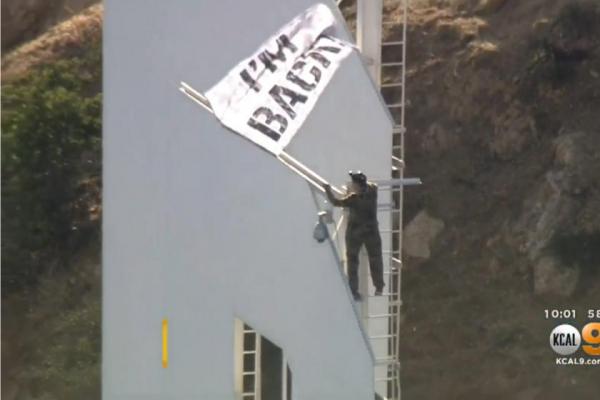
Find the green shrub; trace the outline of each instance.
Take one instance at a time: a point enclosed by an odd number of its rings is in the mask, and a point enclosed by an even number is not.
[[[82,235],[89,235],[81,215],[81,186],[92,181],[100,182],[101,120],[101,96],[98,92],[100,85],[100,46],[96,45],[80,58],[47,65],[32,71],[24,79],[2,86],[2,288],[9,291],[36,281],[38,275],[54,267],[47,260],[57,260],[53,264],[64,265],[74,244],[81,245]]]
[[[89,256],[81,257],[74,262],[75,270],[48,277],[43,277],[37,285],[35,295],[36,301],[26,313],[25,329],[21,332],[21,338],[25,344],[22,356],[25,361],[20,368],[19,383],[23,397],[39,400],[68,400],[89,399],[100,399],[101,309],[98,276],[99,264],[98,245],[87,249]]]

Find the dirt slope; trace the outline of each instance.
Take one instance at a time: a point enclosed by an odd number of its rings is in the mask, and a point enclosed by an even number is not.
[[[98,41],[102,34],[102,18],[103,8],[101,4],[92,6],[51,28],[47,32],[3,55],[2,60],[2,78],[4,82],[13,80],[23,75],[38,65],[50,63],[57,60],[77,57],[87,48]]]
[[[408,176],[420,176],[426,185],[406,190],[406,223],[423,210],[444,223],[445,228],[432,243],[430,259],[407,256],[402,288],[406,305],[402,331],[403,399],[593,399],[600,393],[599,367],[557,367],[547,342],[551,328],[557,324],[544,318],[544,308],[577,308],[579,325],[585,321],[583,315],[588,308],[600,308],[600,162],[600,11],[598,3],[551,0],[506,1],[461,2],[432,6],[422,4],[411,7],[408,57],[407,160]],[[397,37],[398,32],[390,31],[387,38]]]
[[[50,28],[63,21],[77,14],[86,8],[93,4],[99,3],[99,0],[4,0],[1,5],[2,9],[2,38],[1,45],[3,54],[22,44],[34,39],[45,32]]]

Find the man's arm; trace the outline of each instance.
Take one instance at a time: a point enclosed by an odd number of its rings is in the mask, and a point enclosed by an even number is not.
[[[349,194],[339,199],[335,197],[334,193],[333,193],[330,185],[326,183],[323,187],[327,196],[328,200],[335,206],[342,207],[346,207],[351,206],[354,201],[356,197],[355,194]]]

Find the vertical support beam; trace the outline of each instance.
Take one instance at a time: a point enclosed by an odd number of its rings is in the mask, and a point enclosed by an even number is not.
[[[380,85],[381,44],[382,32],[382,20],[383,0],[357,0],[357,44],[366,60],[368,70],[372,78],[377,85]]]
[[[406,68],[407,62],[406,53],[408,14],[408,4],[409,0],[404,0],[402,6],[402,39],[403,43],[402,48],[402,84],[401,101],[402,105],[400,126],[401,144],[401,152],[400,157],[403,162],[400,172],[400,179],[404,179],[405,143],[405,134],[406,130],[405,121],[406,81]],[[400,186],[400,196],[399,227],[401,232],[399,236],[398,245],[398,259],[403,260],[403,235],[402,235],[404,212],[403,214],[404,191],[403,185]],[[399,306],[396,324],[397,339],[396,348],[396,360],[400,361],[400,349],[401,309]],[[398,276],[398,299],[402,298],[402,265],[400,265]],[[401,400],[401,387],[400,366],[398,366],[397,375],[397,399]]]
[[[234,361],[234,391],[237,399],[242,399],[243,387],[243,367],[244,357],[243,353],[244,347],[243,341],[244,337],[243,326],[243,322],[236,318],[234,321],[234,341],[233,345]]]
[[[261,364],[262,360],[261,349],[262,336],[255,331],[255,351],[256,351],[254,360],[255,360],[255,383],[254,389],[255,395],[254,400],[261,400],[262,394],[261,382],[262,380],[262,368]]]
[[[285,356],[282,351],[282,358],[281,369],[282,373],[281,378],[282,385],[281,386],[282,391],[281,394],[281,398],[282,400],[286,400],[287,398],[287,392],[288,384],[287,377],[288,379],[287,368],[287,360]]]

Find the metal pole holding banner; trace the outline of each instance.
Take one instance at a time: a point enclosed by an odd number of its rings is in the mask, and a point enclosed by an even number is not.
[[[323,185],[328,184],[326,180],[283,150],[280,154],[276,155],[277,159],[287,167],[305,180],[314,187],[321,192],[324,192]],[[208,99],[203,95],[184,82],[180,82],[181,86],[179,89],[182,93],[212,114],[215,114]],[[343,195],[344,192],[332,185],[332,190],[339,195]]]

